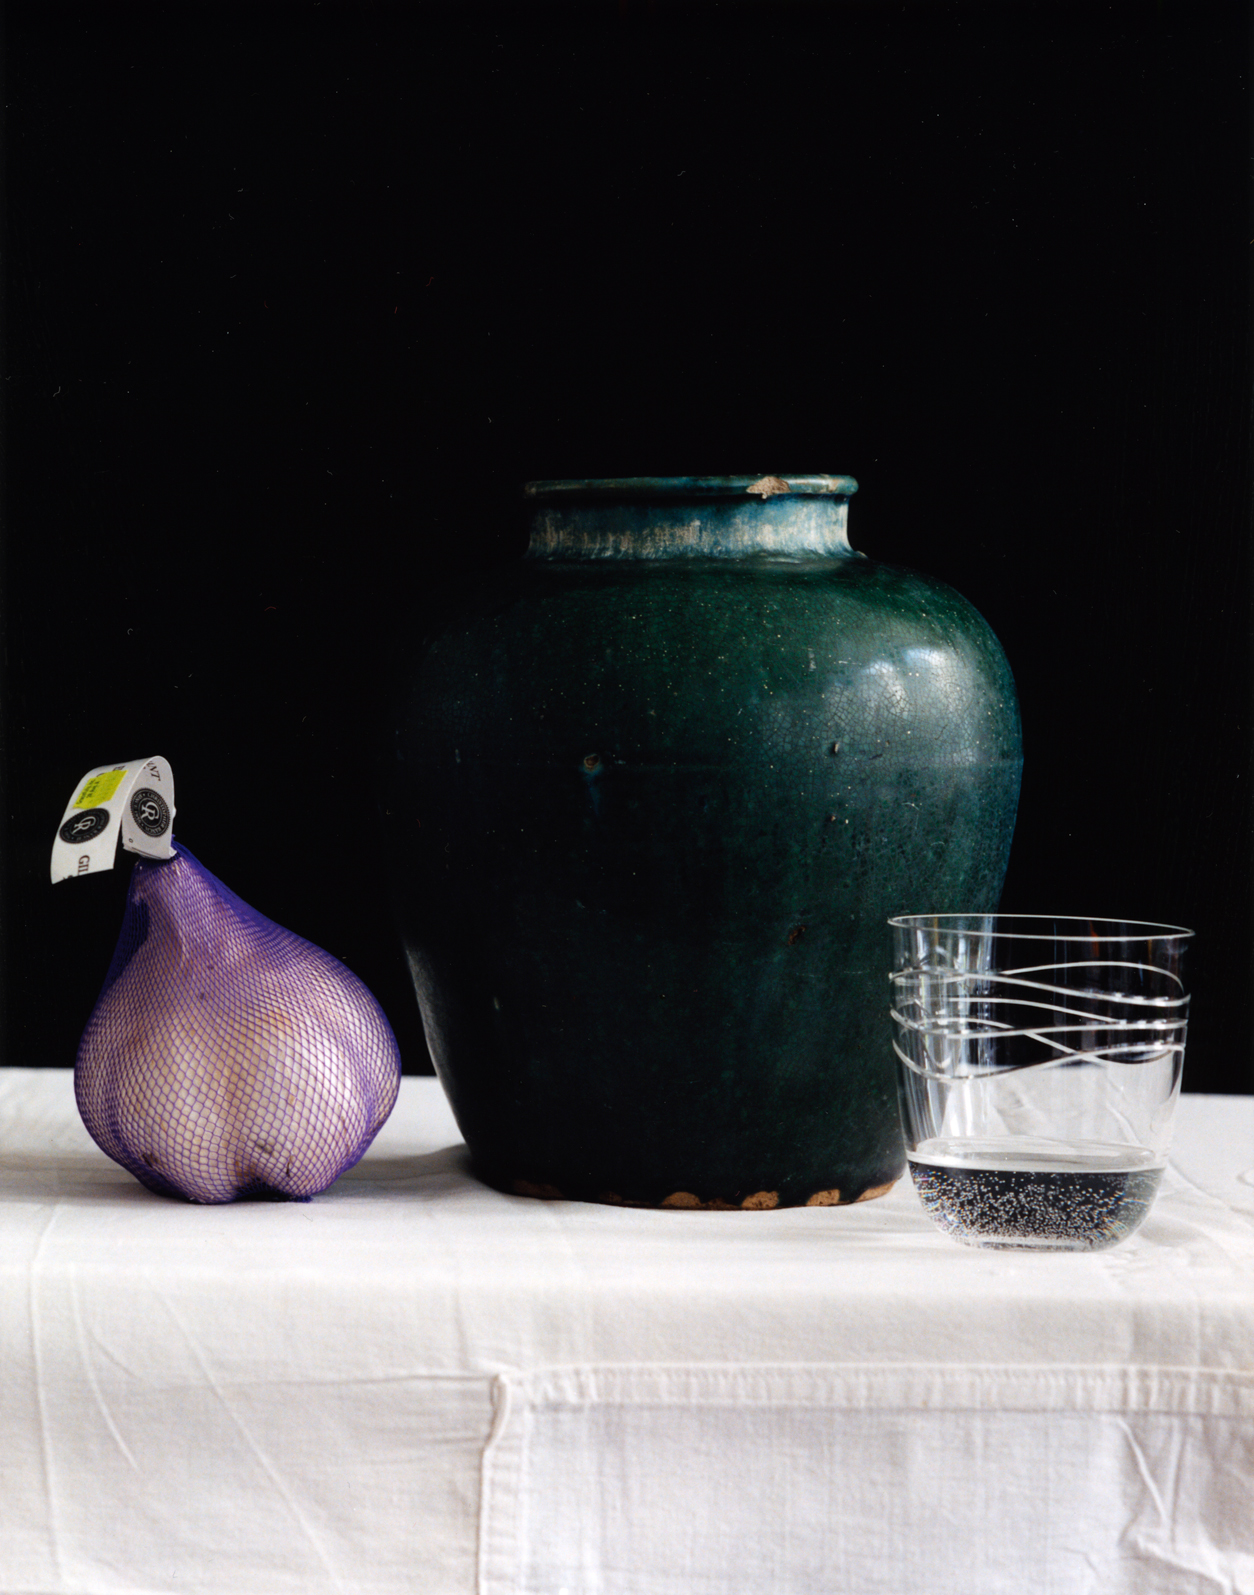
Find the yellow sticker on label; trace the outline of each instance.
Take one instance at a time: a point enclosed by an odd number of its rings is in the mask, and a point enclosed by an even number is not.
[[[128,772],[124,769],[116,769],[95,775],[89,779],[72,806],[77,809],[88,809],[106,802],[113,797]]]

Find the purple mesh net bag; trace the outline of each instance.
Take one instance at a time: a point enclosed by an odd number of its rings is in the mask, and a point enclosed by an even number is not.
[[[331,955],[264,918],[235,895],[181,848],[169,861],[136,861],[119,941],[99,998],[80,1043],[75,1068],[75,1092],[84,1124],[101,1149],[153,1191],[202,1203],[223,1203],[248,1194],[311,1199],[361,1158],[395,1104],[400,1080],[400,1056],[388,1021],[364,984]]]

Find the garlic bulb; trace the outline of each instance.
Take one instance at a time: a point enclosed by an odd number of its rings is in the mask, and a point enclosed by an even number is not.
[[[399,1087],[400,1057],[387,1020],[365,985],[331,955],[269,921],[241,901],[182,848],[169,862],[136,862],[118,947],[102,992],[80,1043],[75,1072],[76,1097],[86,1128],[105,1152],[153,1190],[205,1203],[226,1202],[244,1194],[275,1193],[305,1200],[322,1191],[360,1158],[393,1108]]]

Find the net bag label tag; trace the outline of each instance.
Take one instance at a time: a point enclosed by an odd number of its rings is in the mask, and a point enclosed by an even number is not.
[[[167,759],[155,757],[93,768],[77,783],[54,838],[51,861],[51,882],[114,868],[119,839],[125,849],[149,858],[167,860],[176,855],[171,840],[175,808],[173,775]]]

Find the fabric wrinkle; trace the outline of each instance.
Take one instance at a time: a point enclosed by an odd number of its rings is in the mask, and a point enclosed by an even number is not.
[[[43,1253],[60,1211],[60,1200],[53,1203],[42,1226],[30,1258],[27,1297],[35,1392],[39,1415],[42,1481],[46,1521],[53,1561],[60,1582],[64,1585],[64,1571],[52,1445],[47,1407],[48,1391],[42,1344],[42,1318],[38,1298],[41,1281]]]
[[[141,1471],[118,1426],[100,1388],[83,1322],[76,1273],[72,1268],[67,1275],[67,1282],[80,1360],[89,1384],[98,1411],[117,1447],[133,1472],[137,1474]]]
[[[348,1590],[326,1553],[318,1537],[292,1492],[228,1399],[214,1375],[198,1343],[167,1296],[158,1292],[158,1299],[177,1327],[201,1374],[205,1384],[283,1501],[314,1555],[336,1590]]]

